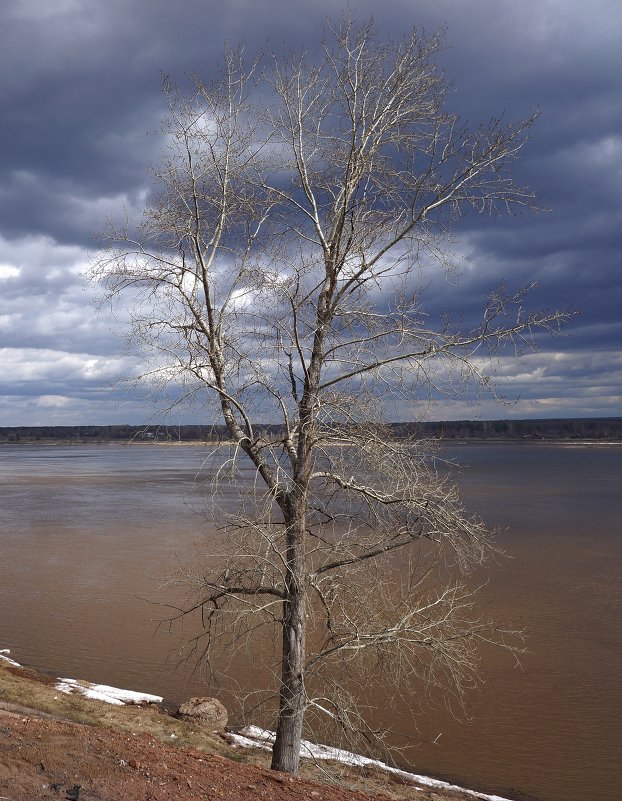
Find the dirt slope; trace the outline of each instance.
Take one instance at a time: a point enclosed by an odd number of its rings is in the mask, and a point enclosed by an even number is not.
[[[117,707],[78,696],[58,693],[51,678],[22,667],[0,662],[0,801],[35,801],[49,799],[76,801],[212,801],[223,798],[244,801],[370,801],[370,797],[414,801],[474,801],[473,795],[435,791],[410,785],[395,784],[385,772],[333,766],[329,771],[325,765],[303,761],[303,778],[295,778],[268,770],[267,752],[235,749],[221,736],[199,731],[197,727],[171,717],[159,707]]]
[[[0,715],[0,794],[14,801],[32,801],[36,799],[61,799],[77,795],[80,801],[190,801],[194,799],[278,800],[311,799],[330,801],[369,801],[369,796],[290,777],[259,768],[240,764],[217,755],[168,746],[145,734],[133,735],[93,726],[23,717],[4,713]]]

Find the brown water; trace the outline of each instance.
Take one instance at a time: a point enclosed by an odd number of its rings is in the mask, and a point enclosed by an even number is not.
[[[495,568],[485,592],[492,614],[528,628],[528,650],[520,668],[496,656],[485,661],[483,686],[469,695],[470,723],[458,722],[437,709],[418,720],[418,743],[408,754],[414,770],[447,777],[465,785],[516,798],[520,793],[545,801],[618,801],[622,796],[622,533],[620,523],[622,449],[554,446],[535,444],[453,446],[448,455],[472,466],[460,479],[467,502],[490,522],[512,527],[502,542],[512,558]],[[173,598],[169,587],[159,586],[176,562],[185,563],[215,535],[199,513],[210,467],[201,468],[204,452],[197,448],[148,446],[0,447],[0,647],[10,647],[16,660],[61,676],[72,676],[160,694],[173,701],[207,691],[200,677],[183,668],[170,669],[187,632],[169,632],[155,625],[171,611],[152,602]],[[403,730],[415,731],[413,720],[399,721]]]

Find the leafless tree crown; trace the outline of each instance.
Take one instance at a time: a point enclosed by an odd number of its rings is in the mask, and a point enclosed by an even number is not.
[[[253,492],[234,511],[222,510],[223,536],[207,565],[197,566],[193,579],[205,627],[195,642],[208,661],[227,635],[235,645],[276,630],[279,704],[273,767],[296,772],[305,711],[347,739],[383,740],[366,719],[360,686],[379,676],[404,700],[413,680],[449,688],[459,697],[476,675],[478,644],[492,639],[506,645],[504,634],[478,619],[472,594],[458,575],[484,560],[492,547],[486,527],[466,513],[445,474],[436,470],[429,442],[396,439],[382,421],[392,409],[470,382],[487,387],[486,363],[499,349],[529,346],[534,329],[557,329],[566,315],[526,311],[523,292],[492,294],[477,325],[431,324],[422,307],[419,272],[422,262],[448,269],[447,240],[453,224],[465,212],[496,213],[534,205],[533,195],[515,183],[509,169],[525,142],[533,117],[516,124],[497,119],[472,131],[445,109],[446,81],[435,65],[441,39],[415,33],[400,43],[378,43],[371,26],[346,20],[328,31],[319,61],[302,54],[247,64],[241,51],[226,53],[222,73],[209,84],[195,78],[190,96],[164,81],[169,113],[165,129],[167,152],[153,173],[159,189],[137,232],[112,230],[109,251],[94,268],[112,299],[121,293],[132,300],[133,335],[151,357],[145,376],[212,407],[228,427],[229,442],[216,475],[222,481],[237,480],[244,462],[254,470]],[[268,430],[257,421],[279,423]]]

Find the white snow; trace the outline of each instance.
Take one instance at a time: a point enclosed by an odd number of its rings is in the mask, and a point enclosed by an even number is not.
[[[2,649],[0,652],[0,659],[7,661],[10,664],[14,666],[21,667],[19,663],[7,656],[11,651],[8,649]]]
[[[403,777],[424,786],[451,791],[458,791],[484,801],[509,801],[508,799],[495,795],[486,794],[471,790],[439,780],[393,768],[380,761],[340,749],[303,740],[301,744],[301,757],[325,760],[332,760],[355,766],[372,766]],[[231,734],[234,744],[243,747],[254,747],[266,749],[271,749],[275,737],[275,733],[255,726],[247,726],[238,734]]]
[[[66,694],[70,694],[75,691],[79,692],[86,697],[116,705],[151,703],[158,703],[162,701],[162,697],[154,695],[116,688],[107,685],[95,684],[88,682],[79,682],[75,679],[65,678],[60,678],[55,686],[57,690]]]

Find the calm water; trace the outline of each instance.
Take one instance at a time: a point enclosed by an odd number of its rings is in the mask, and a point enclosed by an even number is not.
[[[622,448],[532,444],[451,446],[446,455],[470,467],[459,476],[466,502],[490,523],[510,528],[501,541],[510,558],[495,568],[485,592],[492,616],[508,619],[528,630],[528,650],[519,669],[506,659],[486,662],[483,686],[469,695],[470,724],[457,722],[437,710],[418,721],[419,743],[408,755],[416,770],[444,776],[470,786],[518,798],[519,793],[544,801],[618,801],[622,796],[622,536],[620,521]],[[0,647],[10,647],[16,660],[51,672],[157,693],[175,701],[206,690],[199,678],[182,669],[172,671],[167,659],[179,646],[184,635],[155,629],[167,611],[156,603],[171,596],[164,583],[177,562],[186,563],[210,536],[210,528],[199,512],[210,468],[202,464],[206,452],[196,446],[0,447]]]

